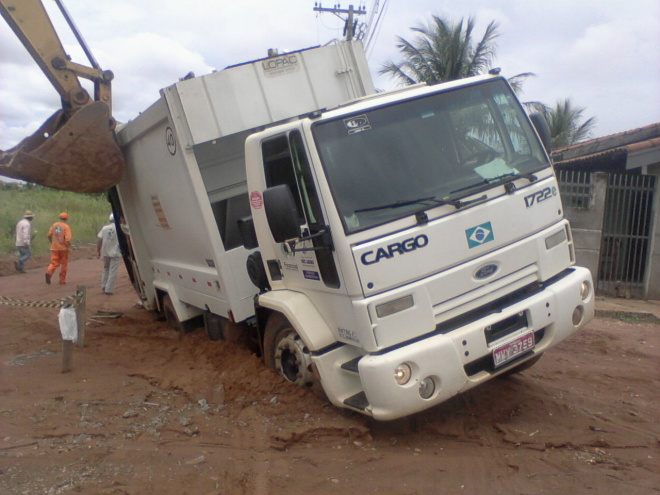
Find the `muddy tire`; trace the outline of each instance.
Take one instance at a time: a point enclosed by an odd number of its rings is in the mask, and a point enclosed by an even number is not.
[[[311,353],[296,331],[285,317],[278,313],[273,313],[267,323],[264,334],[264,360],[266,365],[273,368],[288,381],[303,387],[313,387],[318,381],[314,376]]]
[[[165,294],[162,299],[162,312],[169,325],[176,331],[181,334],[186,334],[191,332],[195,329],[197,325],[194,319],[183,322],[179,321],[172,301],[169,295]]]
[[[215,341],[221,340],[225,340],[226,336],[225,336],[227,324],[228,323],[227,319],[206,311],[203,316],[204,326],[206,330],[210,340]]]

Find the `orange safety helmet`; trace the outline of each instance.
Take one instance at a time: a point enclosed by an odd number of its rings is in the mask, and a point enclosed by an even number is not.
[[[62,212],[59,216],[59,218],[65,220],[69,218],[69,217],[68,213],[64,212]]]

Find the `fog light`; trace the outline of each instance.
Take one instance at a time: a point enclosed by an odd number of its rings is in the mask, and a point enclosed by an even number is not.
[[[590,285],[587,281],[583,281],[580,288],[580,296],[583,301],[587,299],[590,294]]]
[[[574,326],[579,326],[583,320],[584,310],[582,306],[577,306],[574,310],[572,316],[572,322]]]
[[[435,392],[435,381],[430,377],[423,379],[419,384],[419,392],[420,396],[424,399],[428,399],[432,397]]]
[[[412,369],[407,363],[403,363],[395,368],[394,373],[394,377],[396,382],[400,385],[404,385],[409,382],[412,375]]]

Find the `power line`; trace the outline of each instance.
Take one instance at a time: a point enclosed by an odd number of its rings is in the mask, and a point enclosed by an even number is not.
[[[320,2],[315,2],[314,11],[321,12],[329,12],[334,14],[345,22],[344,35],[347,41],[352,41],[357,30],[357,21],[355,18],[356,15],[365,15],[366,11],[363,6],[358,6],[357,11],[353,5],[349,5],[349,9],[342,9],[339,3],[330,8],[323,8]],[[339,14],[348,14],[348,18],[343,19]]]
[[[372,10],[372,16],[376,14],[375,20],[369,28],[369,34],[365,44],[365,52],[369,58],[370,57],[375,45],[377,39],[380,33],[380,30],[382,26],[382,22],[385,16],[387,9],[389,6],[389,0],[384,0],[380,9],[379,8],[379,0],[375,0]]]

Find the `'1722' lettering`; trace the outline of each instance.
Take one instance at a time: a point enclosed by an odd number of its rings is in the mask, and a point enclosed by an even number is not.
[[[543,189],[531,194],[524,197],[525,203],[527,208],[533,207],[532,206],[537,203],[540,203],[552,197],[557,195],[557,190],[555,186],[551,187],[547,187]]]

